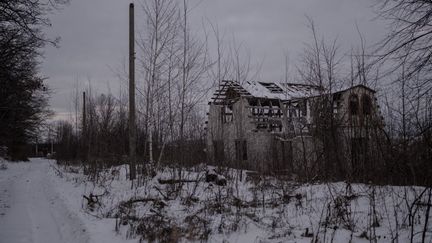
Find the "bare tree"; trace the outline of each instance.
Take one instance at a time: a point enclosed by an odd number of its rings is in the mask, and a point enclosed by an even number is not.
[[[383,61],[390,62],[389,72],[396,70],[403,66],[405,70],[405,76],[409,78],[418,75],[422,76],[422,80],[416,84],[424,88],[419,95],[423,96],[431,93],[432,86],[430,82],[432,66],[430,61],[432,57],[432,53],[429,51],[432,47],[432,3],[428,1],[418,0],[409,1],[397,0],[395,1],[385,0],[378,3],[377,7],[379,16],[385,20],[391,22],[391,28],[389,33],[382,41],[379,46],[379,60]]]
[[[379,44],[377,62],[384,64],[386,68],[385,77],[391,81],[390,86],[395,94],[399,94],[389,103],[389,109],[393,110],[395,121],[396,136],[392,138],[392,144],[401,144],[393,147],[402,149],[393,149],[391,153],[398,156],[392,160],[399,166],[400,173],[405,174],[402,178],[406,178],[409,183],[430,185],[429,180],[424,172],[432,170],[426,161],[432,160],[432,133],[431,110],[432,85],[430,81],[432,68],[431,62],[432,54],[430,50],[432,46],[432,3],[428,1],[415,0],[411,1],[398,0],[394,1],[385,0],[377,3],[378,16],[390,23],[391,28],[388,34]],[[406,175],[406,171],[411,171],[410,175]],[[414,154],[416,159],[411,159]]]
[[[209,70],[209,75],[213,82],[213,87],[217,87],[221,85],[222,80],[226,80],[230,71],[231,66],[230,63],[230,53],[226,51],[228,50],[228,46],[226,41],[225,36],[220,30],[217,24],[210,23],[212,30],[214,38],[216,50],[216,56],[211,64],[213,64]]]
[[[308,17],[309,27],[313,36],[312,43],[307,44],[304,50],[300,64],[297,68],[299,74],[304,83],[319,86],[321,91],[320,98],[314,101],[311,109],[314,114],[315,120],[314,122],[315,126],[311,132],[318,138],[317,153],[318,154],[317,161],[324,161],[322,166],[325,178],[339,178],[344,175],[344,166],[342,166],[342,160],[339,150],[340,144],[338,133],[338,129],[340,122],[333,114],[334,101],[331,93],[340,85],[340,75],[339,70],[341,59],[336,39],[328,44],[324,39],[319,37],[314,23],[312,19]],[[299,135],[304,136],[303,132]]]
[[[189,120],[198,103],[204,98],[209,90],[209,86],[202,80],[209,67],[209,62],[207,50],[207,40],[201,41],[191,34],[188,20],[190,11],[187,0],[183,0],[183,5],[181,9],[181,17],[182,21],[181,30],[181,38],[180,45],[182,50],[179,61],[181,66],[180,75],[181,80],[178,85],[179,101],[179,142],[181,147],[186,138],[186,127]],[[184,163],[184,154],[182,153],[181,163]]]
[[[145,16],[145,31],[139,43],[142,53],[140,60],[143,69],[145,82],[145,98],[144,102],[145,108],[145,128],[149,143],[149,162],[154,163],[153,146],[154,134],[162,134],[161,130],[163,130],[161,125],[158,121],[164,120],[160,118],[167,103],[161,101],[166,98],[162,95],[168,86],[168,96],[169,100],[168,104],[172,103],[172,99],[171,92],[174,68],[175,63],[173,59],[176,55],[176,43],[178,32],[178,24],[179,18],[178,7],[175,1],[169,0],[155,0],[153,1],[143,1],[142,6]],[[173,120],[172,110],[169,115],[170,120]]]

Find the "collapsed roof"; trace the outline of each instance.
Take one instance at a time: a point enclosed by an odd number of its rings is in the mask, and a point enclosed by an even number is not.
[[[266,99],[290,100],[292,99],[309,97],[319,95],[322,89],[318,86],[312,85],[290,83],[274,82],[264,82],[248,81],[241,84],[235,81],[228,80],[224,80],[214,94],[212,98],[213,103],[223,102],[227,98],[231,98],[233,92],[238,96],[245,97],[265,98]]]

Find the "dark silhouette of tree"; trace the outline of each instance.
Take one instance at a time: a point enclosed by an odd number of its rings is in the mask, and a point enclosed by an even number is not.
[[[432,71],[432,27],[432,1],[414,0],[409,1],[399,0],[383,0],[378,3],[379,16],[389,22],[390,31],[380,44],[378,51],[378,61],[384,63],[387,70],[386,74],[392,81],[392,86],[397,95],[396,101],[388,102],[387,109],[393,113],[392,118],[394,126],[389,132],[393,137],[387,158],[397,168],[392,170],[399,174],[397,180],[401,182],[400,178],[406,178],[407,183],[431,186],[430,177],[432,170],[431,162],[432,158]]]
[[[18,0],[12,1],[0,0],[0,145],[9,147],[9,155],[14,159],[26,159],[24,149],[25,144],[35,137],[35,133],[37,128],[49,113],[47,108],[48,94],[48,87],[43,83],[44,79],[39,73],[40,58],[42,57],[41,49],[48,43],[55,45],[58,43],[58,39],[50,39],[46,37],[42,31],[43,27],[51,26],[47,14],[68,1],[62,0],[43,1],[25,0]]]

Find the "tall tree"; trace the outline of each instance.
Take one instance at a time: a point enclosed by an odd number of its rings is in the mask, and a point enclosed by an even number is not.
[[[176,76],[175,71],[177,64],[174,59],[177,54],[177,44],[176,42],[179,17],[178,7],[175,1],[171,0],[153,0],[151,1],[143,1],[142,7],[145,15],[145,31],[139,43],[139,46],[143,54],[140,58],[144,74],[144,83],[145,91],[143,92],[145,96],[143,101],[144,105],[144,119],[146,134],[148,138],[149,163],[154,163],[153,148],[153,144],[158,137],[162,140],[164,125],[162,121],[167,120],[172,123],[173,115],[171,108],[166,106],[172,104],[172,78]],[[168,110],[168,119],[165,114]],[[168,100],[168,102],[163,101]]]
[[[1,0],[0,5],[0,114],[0,145],[9,147],[9,153],[13,159],[25,159],[22,149],[24,144],[34,137],[36,129],[49,113],[47,109],[48,89],[44,83],[44,79],[38,74],[39,60],[41,56],[41,49],[46,43],[56,44],[59,40],[46,38],[41,28],[51,25],[47,16],[48,13],[66,2],[65,0],[54,0],[44,1],[22,0],[11,1]]]

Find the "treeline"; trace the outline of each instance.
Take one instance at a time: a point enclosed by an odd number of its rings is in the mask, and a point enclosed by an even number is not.
[[[129,149],[128,116],[127,103],[115,97],[111,94],[107,95],[102,94],[93,96],[87,95],[85,112],[80,117],[77,124],[65,121],[55,123],[55,139],[56,157],[58,160],[100,164],[106,166],[117,164],[123,164],[128,162]],[[204,125],[197,111],[190,119],[191,125],[186,127],[186,132],[185,141],[181,142],[177,136],[172,139],[168,139],[168,130],[153,129],[151,135],[154,139],[150,145],[149,136],[150,129],[146,129],[144,117],[138,114],[137,131],[137,151],[138,161],[149,163],[151,155],[157,163],[167,163],[171,164],[180,163],[187,165],[205,162]],[[161,119],[156,127],[167,128],[170,126],[178,127],[178,124],[169,124],[169,119]],[[82,121],[85,114],[85,123]],[[151,150],[148,146],[152,146]]]

